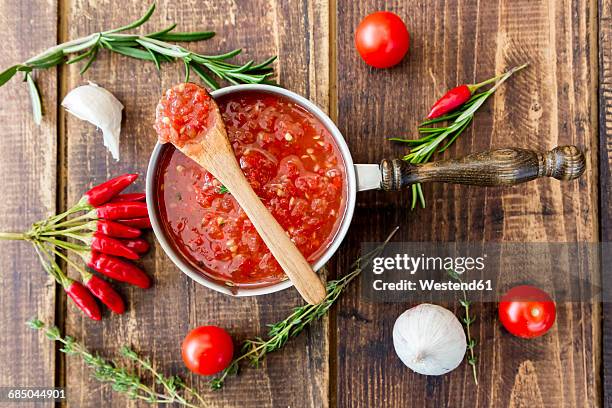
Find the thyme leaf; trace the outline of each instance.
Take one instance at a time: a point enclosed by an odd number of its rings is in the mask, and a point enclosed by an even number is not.
[[[286,344],[288,340],[300,334],[308,325],[324,316],[335,303],[348,284],[356,278],[366,266],[370,264],[374,258],[380,254],[386,245],[400,227],[396,227],[381,245],[356,260],[351,267],[351,271],[341,278],[327,282],[327,296],[319,305],[306,305],[294,308],[291,314],[282,321],[269,325],[267,338],[258,337],[246,340],[243,344],[240,355],[234,358],[230,365],[216,378],[210,381],[209,385],[214,391],[222,388],[227,377],[235,375],[239,372],[240,363],[244,360],[248,362],[251,367],[257,368],[267,354],[280,350]]]
[[[62,336],[57,326],[46,326],[40,319],[34,318],[26,323],[30,328],[43,331],[48,339],[61,344],[60,351],[66,354],[81,357],[85,363],[93,370],[92,376],[98,381],[110,384],[114,391],[126,394],[131,398],[145,401],[152,404],[171,404],[176,403],[183,406],[193,408],[207,406],[203,397],[192,388],[187,386],[179,376],[166,376],[156,370],[148,359],[141,357],[133,350],[127,347],[121,348],[121,355],[134,363],[139,370],[148,372],[154,379],[149,384],[134,371],[111,360],[107,360],[97,354],[93,353],[71,336]]]
[[[470,315],[470,309],[471,303],[467,298],[467,292],[462,288],[462,297],[459,301],[460,305],[464,308],[465,314],[462,321],[466,328],[467,344],[467,354],[466,359],[468,363],[472,368],[475,385],[478,385],[476,364],[477,360],[475,353],[476,340],[471,335],[471,325],[476,321],[476,317]],[[462,284],[462,280],[457,272],[451,269],[447,269],[447,273],[452,279],[456,280]]]

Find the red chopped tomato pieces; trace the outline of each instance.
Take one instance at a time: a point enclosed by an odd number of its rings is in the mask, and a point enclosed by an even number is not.
[[[205,89],[193,83],[182,83],[167,90],[160,100],[156,110],[156,118],[154,127],[158,135],[159,141],[162,143],[170,142],[181,148],[187,142],[196,138],[206,131],[211,126],[214,116],[214,110],[211,106],[211,97]]]
[[[314,262],[321,256],[335,235],[346,206],[346,187],[344,163],[332,137],[324,126],[310,113],[288,100],[267,93],[246,92],[217,100],[233,148],[243,171],[257,194],[309,261]],[[283,271],[271,255],[250,221],[231,195],[223,191],[220,182],[207,172],[175,149],[168,149],[165,154],[158,182],[158,193],[161,214],[167,231],[179,251],[206,276],[236,285],[246,285],[274,283],[286,278]]]

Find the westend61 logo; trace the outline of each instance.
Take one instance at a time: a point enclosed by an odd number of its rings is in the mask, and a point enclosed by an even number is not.
[[[420,271],[453,271],[458,274],[462,274],[467,271],[477,270],[482,271],[485,267],[484,261],[487,255],[485,254],[479,257],[460,257],[425,256],[425,253],[418,256],[411,256],[407,254],[396,254],[395,256],[389,257],[377,257],[373,259],[372,273],[379,275],[388,270],[404,271],[413,275]]]

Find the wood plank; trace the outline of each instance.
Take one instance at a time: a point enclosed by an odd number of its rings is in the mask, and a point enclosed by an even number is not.
[[[601,0],[599,4],[599,129],[600,140],[599,147],[599,161],[601,242],[612,242],[612,0]],[[612,270],[608,267],[602,266],[602,282],[605,294],[602,312],[603,320],[603,376],[602,380],[603,396],[603,406],[612,406],[612,300],[609,296],[612,292]]]
[[[33,123],[29,93],[21,75],[15,77],[0,89],[2,100],[0,116],[3,126],[0,148],[0,168],[3,198],[0,203],[0,231],[23,231],[28,229],[32,223],[55,212],[56,198],[56,69],[35,74],[44,101],[45,113],[43,124],[39,127]],[[55,386],[55,347],[41,335],[25,327],[24,323],[34,315],[47,322],[53,322],[55,315],[55,300],[56,288],[53,280],[48,277],[40,265],[33,248],[28,243],[2,241],[0,245],[0,273],[3,283],[0,289],[0,330],[4,333],[3,342],[4,346],[0,351],[0,363],[5,368],[0,375],[0,386]],[[0,22],[3,27],[4,51],[0,56],[0,70],[23,61],[55,44],[57,3],[51,0],[37,6],[24,8],[20,1],[9,0],[0,2]]]
[[[272,355],[260,370],[245,369],[239,378],[228,380],[226,388],[216,393],[207,392],[207,379],[188,375],[180,356],[180,343],[189,329],[205,324],[215,324],[225,327],[239,340],[266,332],[265,325],[285,316],[293,306],[301,304],[299,296],[292,290],[255,299],[232,299],[195,284],[173,265],[157,246],[144,262],[144,267],[155,279],[154,287],[146,291],[121,287],[122,292],[129,301],[129,311],[123,316],[105,316],[102,323],[93,323],[71,310],[67,317],[66,331],[84,340],[87,345],[110,356],[117,354],[122,344],[129,343],[150,357],[162,371],[186,376],[214,406],[326,406],[328,393],[327,322],[317,325],[286,348],[285,352]],[[289,88],[306,95],[325,108],[328,104],[326,1],[304,2],[263,1],[254,2],[212,1],[182,3],[158,1],[158,8],[147,27],[158,30],[171,22],[177,22],[181,31],[209,29],[216,30],[219,36],[209,41],[189,45],[198,50],[212,53],[244,46],[245,54],[239,60],[260,59],[276,54],[280,57],[280,82]],[[144,173],[155,138],[152,126],[154,107],[162,90],[182,80],[183,68],[179,64],[165,66],[160,80],[153,66],[104,52],[84,78],[79,77],[77,66],[68,70],[67,89],[91,79],[114,93],[126,106],[120,162],[115,164],[103,148],[100,133],[71,117],[67,117],[68,193],[69,201],[75,201],[87,186],[123,172],[136,170]],[[126,1],[120,9],[72,0],[68,2],[67,24],[71,38],[98,30],[121,25],[140,16],[145,11],[142,2]],[[90,379],[81,362],[68,359],[67,364],[68,391],[74,406],[96,406],[102,401],[111,406],[138,406]]]
[[[366,193],[359,195],[356,215],[346,244],[338,259],[338,272],[349,267],[361,242],[381,240],[394,225],[402,226],[397,241],[546,242],[597,241],[596,102],[596,7],[593,1],[515,1],[485,2],[475,1],[401,1],[388,5],[380,1],[338,2],[338,87],[339,125],[349,142],[355,162],[376,162],[385,157],[399,157],[406,149],[385,141],[388,136],[414,136],[414,129],[436,98],[456,84],[477,82],[528,60],[532,66],[509,81],[479,112],[475,123],[443,157],[453,157],[501,145],[546,149],[562,144],[576,144],[586,149],[590,167],[581,181],[563,184],[553,180],[541,180],[513,188],[486,188],[438,185],[425,187],[428,209],[409,212],[409,194]],[[475,387],[467,363],[444,377],[423,377],[403,366],[393,351],[391,331],[395,318],[411,304],[365,304],[355,284],[343,298],[337,312],[337,406],[424,407],[451,406],[596,406],[600,400],[599,371],[600,339],[599,306],[590,304],[560,304],[556,326],[548,335],[528,343],[508,335],[498,324],[494,303],[475,305],[480,385]],[[353,31],[365,14],[380,9],[392,10],[404,18],[412,34],[410,56],[395,69],[373,70],[363,64],[353,47]]]

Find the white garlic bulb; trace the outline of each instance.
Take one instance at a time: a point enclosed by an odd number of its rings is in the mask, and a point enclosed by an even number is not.
[[[115,160],[119,160],[119,145],[123,105],[112,93],[90,81],[89,84],[77,87],[68,93],[62,102],[62,106],[69,112],[82,120],[88,121],[102,130],[103,134],[104,145],[111,153]]]
[[[393,340],[395,351],[403,363],[415,372],[425,375],[441,375],[449,372],[456,368],[462,361],[466,352],[466,337],[461,323],[453,313],[443,307],[437,305],[424,303],[407,310],[398,317],[393,327]]]

